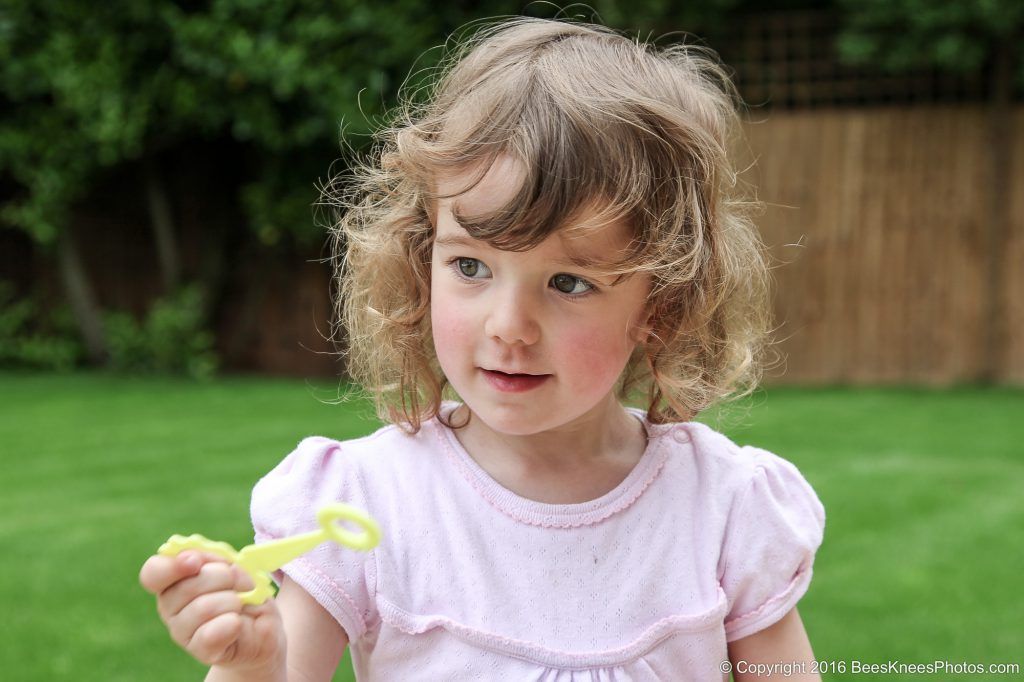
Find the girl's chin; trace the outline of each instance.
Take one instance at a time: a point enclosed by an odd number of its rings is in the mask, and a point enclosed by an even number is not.
[[[539,427],[535,425],[530,426],[521,424],[501,423],[487,423],[486,426],[493,433],[512,438],[522,438],[536,435],[545,431],[545,427]]]
[[[505,435],[514,436],[524,436],[536,434],[551,427],[551,411],[542,412],[528,404],[494,405],[478,400],[464,400],[466,404],[453,414],[457,423],[462,423],[467,405],[472,414],[472,419],[482,423],[488,430]]]

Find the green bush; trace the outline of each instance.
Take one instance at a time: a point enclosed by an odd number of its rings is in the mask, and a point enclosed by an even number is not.
[[[43,369],[66,371],[74,368],[83,355],[82,346],[77,337],[70,314],[66,307],[43,312],[35,300],[28,298],[17,299],[13,284],[0,280],[0,368]]]
[[[183,288],[173,295],[157,300],[141,323],[128,313],[119,311],[107,313],[105,321],[111,367],[119,372],[181,374],[201,379],[211,377],[217,368],[217,358],[213,350],[214,336],[203,327],[203,294],[197,286],[191,285]]]

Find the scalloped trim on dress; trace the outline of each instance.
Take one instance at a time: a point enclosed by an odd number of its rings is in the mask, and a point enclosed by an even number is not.
[[[462,448],[449,429],[435,421],[433,428],[446,455],[472,487],[497,510],[521,522],[539,527],[568,529],[596,524],[631,506],[655,480],[668,461],[664,437],[675,430],[670,426],[648,424],[643,412],[634,408],[626,409],[643,420],[650,433],[648,447],[635,467],[618,486],[601,497],[586,502],[570,504],[548,504],[524,498],[505,488],[487,474]],[[453,401],[444,403],[447,411],[458,404]]]
[[[727,637],[731,641],[753,633],[757,630],[747,631],[751,624],[758,624],[763,617],[775,615],[780,604],[784,606],[791,601],[794,605],[807,592],[813,572],[813,559],[811,563],[801,566],[784,590],[766,601],[756,608],[731,619],[724,623]]]
[[[412,614],[393,604],[381,595],[377,595],[378,610],[382,621],[408,635],[417,635],[436,628],[442,628],[453,636],[471,645],[540,665],[561,669],[605,668],[623,665],[639,658],[650,651],[665,639],[681,633],[698,633],[721,627],[728,605],[724,591],[719,587],[717,604],[705,613],[667,616],[656,622],[630,643],[615,649],[575,652],[552,649],[528,641],[515,639],[476,629],[441,615],[420,615]]]

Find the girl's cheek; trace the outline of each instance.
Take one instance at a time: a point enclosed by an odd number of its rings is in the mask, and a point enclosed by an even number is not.
[[[628,359],[628,351],[624,342],[610,336],[607,327],[580,328],[569,334],[565,340],[557,345],[561,350],[562,361],[574,369],[573,375],[583,382],[601,384],[616,380]]]
[[[431,309],[431,321],[436,352],[439,357],[446,356],[468,345],[471,338],[471,326],[464,314],[460,313],[460,306],[453,304],[447,304],[442,300],[434,299]]]

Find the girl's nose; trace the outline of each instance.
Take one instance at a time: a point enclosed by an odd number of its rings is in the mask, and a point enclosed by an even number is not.
[[[526,345],[536,344],[540,336],[540,327],[535,314],[535,305],[521,293],[509,288],[506,292],[495,299],[486,314],[484,333],[491,338],[496,338],[508,344],[522,343]]]

